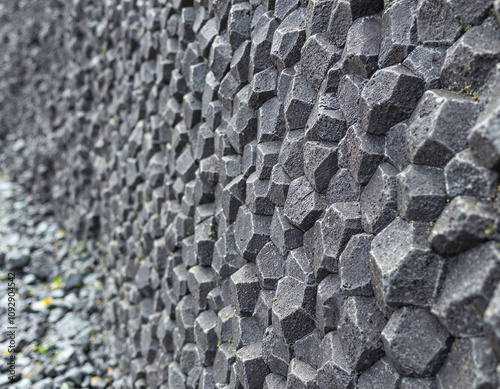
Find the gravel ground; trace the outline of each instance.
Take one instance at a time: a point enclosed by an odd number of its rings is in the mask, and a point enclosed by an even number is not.
[[[1,331],[0,346],[2,361],[0,368],[0,387],[35,389],[64,388],[104,388],[112,386],[113,377],[119,374],[116,363],[112,358],[102,323],[102,281],[99,276],[99,261],[86,253],[82,242],[71,241],[68,236],[53,219],[51,207],[36,203],[4,174],[0,173],[0,324]],[[9,275],[15,274],[15,296],[10,302],[15,302],[15,315],[8,313]],[[9,359],[15,354],[15,384],[9,379]],[[14,349],[10,347],[10,339],[15,338]],[[14,320],[8,324],[9,318]],[[14,331],[7,327],[15,327]]]

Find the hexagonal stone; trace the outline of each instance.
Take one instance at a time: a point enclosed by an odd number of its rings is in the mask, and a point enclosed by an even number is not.
[[[498,360],[500,357],[500,287],[497,285],[493,296],[484,314],[484,329],[485,335],[488,340],[493,348]]]
[[[231,62],[232,53],[232,49],[227,37],[227,35],[217,35],[214,40],[211,46],[209,58],[209,67],[215,76],[218,81],[222,80]],[[221,86],[222,89],[222,83]]]
[[[268,180],[271,175],[272,169],[278,162],[278,158],[281,147],[281,142],[265,142],[257,145],[256,152],[256,174],[258,178],[264,180]]]
[[[343,296],[373,296],[373,291],[371,281],[371,275],[369,265],[370,251],[371,243],[373,239],[373,235],[361,234],[352,236],[339,259],[339,271],[341,279],[341,287]]]
[[[325,0],[315,0],[307,2],[307,6],[306,33],[306,39],[315,34],[327,32],[329,21],[330,15],[333,4],[331,1]]]
[[[223,186],[227,185],[239,175],[241,174],[241,168],[242,162],[238,155],[232,155],[230,156],[224,156],[219,162],[219,175],[218,182]]]
[[[385,357],[383,357],[373,365],[361,374],[358,380],[358,389],[365,389],[373,388],[377,389],[399,389],[401,384],[402,378],[398,373],[391,365]]]
[[[381,333],[386,323],[384,316],[377,306],[373,297],[357,297],[349,297],[344,303],[342,307],[338,325],[338,334],[348,363],[356,370],[363,370],[367,368],[377,361],[383,354],[383,348],[382,344]]]
[[[326,196],[329,202],[333,203],[340,202],[358,201],[360,192],[360,187],[358,183],[354,180],[347,169],[339,169],[335,175],[332,178],[327,189]]]
[[[306,363],[294,358],[290,362],[287,378],[287,387],[299,389],[315,389],[319,388],[317,381],[317,376],[316,371],[313,367]]]
[[[314,88],[319,89],[324,78],[327,72],[340,58],[342,54],[341,50],[331,43],[324,34],[316,34],[309,37],[303,46],[301,52],[301,73],[309,82]]]
[[[286,130],[283,109],[283,105],[277,97],[273,97],[262,105],[259,109],[257,116],[257,139],[258,143],[274,141],[279,141],[283,139]]]
[[[417,35],[416,10],[418,0],[413,0],[409,1],[394,1],[391,6],[386,8],[382,17],[382,27],[381,32],[382,40],[378,64],[380,68],[387,67],[402,62],[412,51],[415,47],[418,39]]]
[[[193,295],[187,295],[181,299],[175,308],[176,331],[178,331],[184,342],[194,342],[194,324],[196,317],[195,313],[193,311]]]
[[[251,316],[241,317],[236,315],[232,322],[232,327],[233,341],[236,348],[240,348],[248,345],[257,343],[262,342],[263,334],[255,318]]]
[[[261,215],[272,215],[274,207],[268,195],[267,196],[269,181],[267,180],[260,180],[255,172],[249,176],[246,182],[246,204],[249,210],[253,213]]]
[[[234,233],[234,227],[230,226],[227,230],[217,241],[214,246],[214,250],[212,263],[212,267],[222,279],[230,276],[245,264],[245,260],[240,255],[235,242]]]
[[[290,251],[287,257],[285,271],[285,275],[296,279],[309,285],[313,285],[316,284],[316,280],[304,248],[303,246],[298,248]]]
[[[418,165],[411,165],[406,169],[397,175],[397,196],[398,210],[401,216],[407,220],[427,222],[435,220],[440,214],[444,207],[446,197],[444,183],[443,170],[435,167]]]
[[[231,365],[236,361],[234,356],[236,349],[233,344],[229,343],[223,343],[217,348],[216,355],[214,361],[214,379],[216,383],[225,383],[229,382]]]
[[[262,343],[256,343],[251,345],[244,347],[237,351],[236,356],[236,367],[237,375],[244,389],[258,389],[262,388],[266,375],[270,372],[262,356]]]
[[[443,168],[456,153],[464,148],[469,130],[474,124],[479,114],[479,106],[471,99],[448,91],[434,90],[424,94],[411,118],[407,131],[407,145],[409,153],[410,161],[416,164],[424,164]]]
[[[260,288],[256,265],[252,263],[248,263],[241,268],[230,277],[230,285],[233,303],[238,312],[245,314],[252,314],[258,297]]]
[[[327,188],[332,177],[337,170],[337,148],[333,143],[309,141],[305,143],[304,150],[304,170],[306,178],[316,191],[320,192],[324,192]]]
[[[347,168],[355,180],[360,184],[366,184],[370,179],[375,170],[384,157],[384,149],[385,143],[383,137],[369,134],[364,131],[359,125],[356,124],[349,128],[346,135],[339,145],[340,154],[339,159],[339,165]]]
[[[225,216],[230,221],[236,220],[237,214],[240,206],[244,204],[246,193],[246,181],[244,175],[240,175],[235,178],[228,184],[224,187],[222,194],[222,205]]]
[[[491,203],[471,197],[458,196],[447,206],[438,219],[429,237],[429,241],[434,248],[442,255],[449,256],[456,255],[480,244],[497,236],[500,230],[499,219],[498,213]]]
[[[479,26],[475,26],[469,29],[448,51],[444,62],[441,69],[441,85],[445,88],[452,88],[456,85],[460,89],[469,85],[472,90],[477,91],[483,86],[487,78],[488,71],[500,60],[500,31],[498,26],[494,19],[490,18],[486,22]]]
[[[293,349],[294,351],[294,357],[299,360],[306,363],[315,369],[319,368],[321,364],[321,356],[318,352],[321,346],[321,340],[318,331],[314,331],[295,342]]]
[[[199,266],[195,266],[190,268],[188,272],[188,286],[191,293],[193,297],[193,308],[196,315],[200,310],[204,310],[206,307],[206,296],[215,285],[215,279],[213,270],[209,267]]]
[[[202,363],[206,366],[211,366],[213,363],[217,349],[217,335],[215,330],[217,321],[217,315],[212,311],[204,311],[199,315],[195,321],[194,332],[196,344],[202,352]]]
[[[382,37],[381,36],[381,20],[380,16],[368,16],[356,20],[348,31],[345,47],[342,56],[342,70],[347,74],[356,74],[368,79],[378,68],[378,59]]]
[[[363,90],[359,105],[359,122],[362,128],[366,131],[373,134],[380,135],[384,134],[395,124],[408,118],[412,112],[423,93],[423,80],[415,75],[403,66],[396,65],[385,69],[379,70],[373,75]]]
[[[435,89],[440,88],[441,84],[440,79],[440,70],[446,55],[446,47],[418,46],[408,56],[402,64],[424,80],[425,89]]]
[[[289,222],[284,215],[283,208],[277,206],[274,211],[271,223],[271,228],[270,237],[276,247],[281,254],[282,255],[286,255],[289,251],[302,245],[302,239],[303,233]]]
[[[212,262],[213,249],[215,242],[216,238],[215,227],[215,222],[213,217],[210,217],[196,226],[195,229],[195,238],[194,245],[195,255],[197,259],[197,264],[204,266],[210,266]]]
[[[316,91],[312,85],[308,82],[306,78],[299,74],[296,74],[291,81],[284,103],[285,122],[286,128],[290,131],[304,128],[315,103]]]
[[[349,74],[342,77],[340,80],[338,88],[337,96],[339,104],[348,127],[355,123],[358,119],[359,100],[360,100],[361,93],[368,80],[356,74]]]
[[[337,142],[343,138],[347,129],[346,122],[343,112],[339,109],[329,109],[322,107],[318,104],[316,104],[313,109],[306,124],[306,140],[311,141],[316,141]]]
[[[287,385],[286,379],[282,376],[278,374],[274,373],[270,373],[266,378],[263,389],[286,389],[286,383]]]
[[[320,195],[319,193],[315,191],[305,176],[303,176],[293,181],[290,185],[284,208],[284,214],[291,224],[304,231],[310,228],[322,213],[326,206],[325,196]]]
[[[273,290],[261,290],[259,297],[254,310],[253,316],[256,320],[262,332],[264,332],[271,323],[272,319],[272,307],[275,291]]]
[[[264,360],[272,372],[286,377],[292,352],[291,348],[285,344],[284,340],[279,336],[273,326],[269,326],[265,332],[262,344],[263,356]]]
[[[250,51],[249,76],[250,77],[259,72],[273,65],[270,54],[274,33],[278,26],[278,23],[273,16],[273,12],[271,11],[263,14],[258,20],[252,33],[252,43]]]
[[[318,228],[315,240],[313,266],[316,277],[322,278],[329,273],[338,273],[338,260],[349,240],[354,235],[362,232],[359,207],[358,202],[347,202],[345,203],[336,203],[331,205],[327,208],[323,219],[317,222]]]
[[[256,261],[257,269],[257,273],[261,287],[265,289],[276,289],[279,279],[283,277],[284,273],[285,262],[283,257],[276,247],[271,241],[265,245],[257,256]]]
[[[500,249],[497,243],[489,242],[458,255],[450,264],[449,270],[441,294],[433,307],[432,311],[448,331],[454,336],[475,336],[482,335],[483,329],[483,323],[482,316],[494,291],[494,287],[500,279]]]
[[[387,162],[391,164],[400,172],[406,169],[410,163],[409,161],[408,154],[406,147],[400,147],[405,144],[406,140],[406,130],[408,125],[405,121],[394,126],[386,133],[385,138],[385,153]]]
[[[293,180],[303,175],[304,174],[303,163],[304,132],[303,130],[298,130],[296,131],[289,131],[284,138],[279,155],[279,163],[286,173],[289,178]]]
[[[300,50],[305,40],[306,17],[307,13],[305,8],[298,8],[287,16],[275,31],[270,54],[271,54],[271,59],[279,71],[281,72],[284,68],[292,66],[300,60]]]
[[[184,95],[183,100],[182,106],[184,121],[185,125],[188,130],[193,128],[197,124],[198,124],[201,119],[201,101],[197,98],[191,92]]]
[[[278,283],[276,294],[276,300],[273,305],[272,311],[273,319],[273,326],[279,335],[283,337],[286,343],[290,345],[305,335],[312,331],[315,327],[315,322],[316,286],[308,285],[290,277],[284,277]]]
[[[289,177],[286,172],[280,164],[278,164],[273,167],[271,174],[268,191],[268,195],[270,199],[275,205],[279,207],[284,207],[285,203],[288,192],[289,186],[291,181]]]
[[[495,369],[497,362],[491,347],[485,339],[480,337],[465,339],[456,339],[453,345],[448,357],[443,366],[437,374],[436,379],[437,385],[439,389],[465,389],[496,388],[498,384]],[[467,366],[467,369],[457,369],[457,366]]]
[[[334,44],[339,47],[343,47],[346,42],[348,32],[353,22],[357,19],[361,17],[375,14],[383,10],[384,6],[384,2],[381,0],[372,0],[368,2],[357,0],[340,0],[335,3],[332,9],[328,29],[330,37]]]
[[[457,154],[449,161],[444,170],[446,190],[448,197],[452,198],[460,195],[481,197],[483,198],[492,197],[495,195],[498,179],[498,173],[492,171],[484,167],[474,156],[470,149],[466,149]]]
[[[417,9],[417,26],[419,42],[432,46],[450,46],[458,38],[462,30],[459,20],[456,19],[452,8],[448,0],[423,0],[419,2]]]
[[[183,373],[180,367],[180,364],[176,361],[175,361],[168,366],[168,380],[169,386],[174,387],[181,387],[185,386],[186,377]]]
[[[347,360],[341,344],[339,336],[335,330],[326,334],[322,342],[320,351],[322,358],[322,365],[318,370],[318,383],[320,388],[336,387],[337,388],[350,388],[355,387],[357,376],[356,371],[352,369]]]
[[[241,84],[237,81],[233,75],[234,74],[230,72],[225,75],[221,81],[219,89],[217,95],[221,103],[223,108],[230,112],[232,111],[232,106],[233,100],[236,94],[241,88]]]
[[[231,144],[238,154],[242,154],[244,147],[256,138],[257,126],[257,118],[256,111],[247,105],[246,104],[241,107],[228,124],[227,133],[228,139]]]
[[[430,314],[427,310],[404,307],[394,312],[382,333],[382,337],[386,354],[391,362],[398,372],[405,376],[420,377],[429,377],[434,375],[438,371],[445,360],[452,343],[453,339],[445,329],[440,324],[436,317]]]
[[[239,3],[232,6],[229,12],[227,30],[228,28],[229,41],[233,49],[237,49],[245,40],[250,38],[252,15],[253,10],[251,5],[247,3]]]
[[[500,138],[498,135],[500,126],[499,113],[500,109],[498,104],[499,98],[497,97],[493,97],[485,109],[483,114],[472,130],[468,138],[468,142],[475,157],[485,166],[490,169],[500,171]]]
[[[299,0],[288,1],[286,0],[275,0],[274,13],[276,18],[281,22],[293,11],[297,8],[299,7]]]
[[[316,305],[316,324],[319,334],[323,337],[328,332],[336,330],[342,306],[344,302],[344,297],[341,290],[341,281],[339,275],[335,274],[330,274],[323,279],[318,285],[318,289]]]
[[[384,309],[386,305],[392,308],[408,305],[427,307],[433,302],[437,292],[438,283],[442,272],[443,260],[435,253],[431,249],[427,241],[428,231],[427,225],[420,223],[409,223],[398,218],[376,236],[372,242],[370,254],[370,267],[372,274],[372,284],[379,306]]]
[[[256,109],[257,109],[268,100],[275,96],[276,96],[277,76],[277,71],[274,67],[270,67],[255,74],[250,83],[249,98],[249,105]]]
[[[245,83],[248,81],[249,65],[250,57],[249,59],[251,45],[251,41],[246,39],[234,52],[231,62],[230,66],[230,70],[237,82],[241,83]]]
[[[397,172],[389,163],[382,163],[377,169],[361,194],[360,206],[361,210],[361,223],[363,228],[366,232],[376,234],[386,227],[396,216],[396,176]]]

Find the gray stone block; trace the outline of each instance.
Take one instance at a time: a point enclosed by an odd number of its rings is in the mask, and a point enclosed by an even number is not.
[[[316,103],[313,108],[305,125],[306,131],[306,140],[313,141],[338,142],[343,138],[347,130],[346,120],[343,111],[339,109],[330,109],[323,107]],[[357,114],[357,106],[356,108],[356,116]]]
[[[339,202],[343,202],[358,201],[360,193],[360,187],[358,183],[352,177],[347,169],[340,168],[337,172],[332,178],[327,189],[326,196],[329,202],[334,203]]]
[[[339,165],[348,169],[352,176],[358,183],[363,185],[367,183],[376,169],[378,165],[384,158],[384,149],[385,143],[383,137],[366,133],[359,125],[356,124],[349,128],[346,135],[341,142],[339,146]]]
[[[373,239],[373,235],[363,234],[359,234],[353,236],[349,241],[339,259],[339,272],[341,279],[341,288],[343,296],[373,296],[373,291],[371,281],[371,275],[369,265],[371,243]]]
[[[413,113],[408,126],[406,138],[410,161],[416,164],[424,164],[443,168],[454,155],[465,147],[468,133],[479,115],[479,106],[471,99],[448,91],[432,90],[425,93]]]
[[[256,111],[247,105],[245,103],[232,118],[228,125],[227,132],[228,139],[231,144],[238,154],[242,154],[245,146],[256,138],[257,128],[257,118]]]
[[[348,362],[345,355],[337,332],[333,331],[325,335],[322,342],[320,351],[322,358],[322,365],[318,370],[318,383],[320,388],[327,388],[330,386],[347,389],[355,387],[357,379],[357,375]]]
[[[312,35],[326,32],[328,28],[329,20],[333,3],[327,0],[312,0],[307,3],[306,33],[306,38],[309,39]]]
[[[384,6],[384,2],[380,0],[372,0],[367,2],[356,0],[341,0],[336,2],[332,8],[328,29],[328,32],[334,44],[341,48],[345,45],[348,32],[353,22],[357,19],[361,17],[375,14],[383,10]]]
[[[256,265],[252,263],[247,263],[230,277],[230,288],[233,304],[239,313],[250,315],[252,314],[259,295],[260,288]]]
[[[460,22],[456,17],[448,0],[424,0],[419,2],[417,9],[417,26],[419,42],[432,46],[450,46],[459,36],[462,32],[462,28]]]
[[[256,257],[257,273],[261,288],[266,289],[275,289],[280,278],[282,278],[284,274],[285,261],[282,255],[275,246],[273,242],[268,242],[262,249]]]
[[[274,300],[275,290],[266,290],[262,289],[259,294],[259,297],[254,310],[253,316],[256,320],[262,332],[264,332],[269,325],[271,325],[272,317],[272,305]]]
[[[288,192],[284,208],[284,214],[291,224],[300,229],[305,231],[312,227],[317,218],[322,214],[326,206],[325,196],[323,196],[316,192],[307,179],[303,176],[291,182]]]
[[[267,101],[259,108],[257,116],[257,142],[259,143],[277,141],[281,141],[284,137],[286,129],[285,125],[283,104],[276,96]]]
[[[273,65],[270,55],[274,34],[279,24],[273,16],[273,12],[271,11],[265,13],[258,19],[251,36],[252,40],[252,43],[250,51],[249,72],[249,77]]]
[[[284,340],[278,334],[274,328],[271,326],[266,329],[262,343],[263,357],[264,360],[271,372],[278,374],[285,377],[287,376],[288,369],[292,351],[289,346],[287,346]]]
[[[212,311],[208,310],[203,312],[196,318],[194,328],[194,333],[196,345],[197,345],[201,352],[201,361],[204,366],[210,366],[213,364],[217,348],[217,344],[218,340],[216,331],[217,315]]]
[[[494,197],[496,190],[498,179],[498,174],[488,169],[480,164],[469,148],[455,155],[447,164],[444,170],[446,190],[448,197],[452,198],[460,195],[471,196],[475,196],[483,198]]]
[[[369,79],[373,73],[378,69],[378,61],[380,46],[382,40],[381,31],[381,16],[368,16],[357,19],[349,29],[344,50],[342,56],[342,69],[345,74],[355,74]]]
[[[402,172],[397,175],[397,196],[398,210],[401,216],[407,220],[414,221],[428,222],[436,220],[444,208],[446,197],[444,183],[443,170],[436,167],[417,165],[411,165]]]
[[[242,159],[242,173],[247,177],[252,174],[255,170],[256,158],[256,152],[257,142],[255,140],[245,145],[243,152]]]
[[[311,264],[310,264],[305,251],[303,247],[298,248],[290,251],[287,257],[285,271],[285,275],[296,279],[309,285],[313,285],[316,284],[316,280],[314,274]]]
[[[277,78],[277,70],[273,67],[269,67],[255,74],[252,79],[250,83],[249,95],[248,97],[249,105],[255,109],[259,108],[268,100],[275,96],[276,96]]]
[[[262,352],[262,343],[256,343],[251,345],[244,347],[237,351],[236,356],[236,367],[237,375],[244,389],[257,389],[262,388],[266,377],[269,372],[269,370],[263,359]]]
[[[324,192],[327,188],[332,177],[337,170],[337,148],[334,144],[325,142],[307,141],[304,146],[304,170],[306,178],[316,191],[320,192]]]
[[[381,336],[381,332],[386,324],[386,319],[375,303],[375,299],[371,297],[356,297],[347,297],[342,307],[338,325],[338,335],[348,363],[356,370],[363,370],[369,367],[384,355]]]
[[[290,345],[313,330],[315,326],[315,322],[316,286],[308,285],[290,277],[284,277],[278,283],[276,294],[276,300],[273,305],[272,311],[273,319],[273,326],[279,335],[283,337],[286,343]]]
[[[458,339],[454,342],[450,353],[442,368],[441,368],[436,377],[437,387],[440,389],[463,389],[468,388],[472,389],[487,388],[497,388],[498,382],[495,371],[497,361],[489,344],[484,338],[478,337],[465,339]],[[468,369],[457,369],[457,366],[469,366]]]
[[[225,215],[228,221],[235,221],[237,217],[237,214],[241,205],[243,205],[246,197],[246,182],[245,177],[241,174],[233,179],[230,183],[225,186],[222,193],[222,207]]]
[[[289,186],[291,181],[288,175],[281,165],[282,164],[278,164],[273,167],[271,174],[268,191],[268,195],[271,201],[278,207],[284,207],[285,203],[288,192]]]
[[[405,377],[401,382],[401,389],[437,389],[436,379],[432,378],[417,378]]]
[[[238,349],[245,346],[253,344],[262,342],[263,334],[255,318],[250,316],[245,317],[241,317],[237,315],[232,320],[232,327],[233,340],[234,346]]]
[[[274,373],[272,373],[267,376],[265,380],[263,389],[286,389],[286,383],[287,385],[286,379],[282,376],[278,374]]]
[[[327,72],[340,58],[342,54],[341,50],[339,49],[328,40],[324,34],[316,34],[309,37],[308,38],[302,48],[301,53],[301,73],[315,89],[319,89],[324,78]],[[315,2],[312,2],[307,6],[309,7]],[[328,4],[325,0],[322,4]]]
[[[376,236],[372,242],[370,254],[370,267],[372,274],[372,282],[377,302],[384,311],[386,307],[395,308],[400,306],[411,305],[419,307],[429,307],[433,302],[436,296],[438,284],[442,273],[443,260],[435,253],[431,249],[427,241],[428,231],[427,225],[420,223],[410,223],[397,219]]]
[[[377,71],[368,82],[362,92],[359,107],[359,116],[358,120],[362,128],[369,133],[380,135],[384,134],[394,125],[408,118],[412,112],[423,93],[423,80],[415,75],[403,66],[397,65]]]
[[[397,389],[401,388],[402,378],[396,370],[392,367],[387,358],[383,357],[373,365],[361,374],[358,380],[358,389]]]
[[[442,366],[449,352],[453,339],[441,325],[435,316],[431,315],[427,310],[404,307],[394,312],[382,333],[382,337],[386,354],[392,364],[401,375],[415,377],[427,377],[434,376]]]
[[[226,35],[217,35],[213,41],[210,49],[209,60],[208,64],[210,69],[213,73],[218,81],[222,81],[228,69],[231,62],[232,53],[232,49],[228,39]],[[221,86],[222,89],[222,83]]]
[[[484,313],[484,329],[485,335],[487,339],[491,345],[496,355],[497,359],[500,359],[500,287],[497,285],[493,296],[490,301],[486,310]]]
[[[402,64],[424,80],[424,85],[425,89],[435,89],[440,88],[441,84],[440,79],[440,70],[446,55],[446,47],[418,46],[407,57]]]
[[[229,383],[231,365],[235,362],[235,357],[236,349],[233,344],[229,343],[222,343],[217,349],[214,361],[214,381],[217,383]]]
[[[214,251],[212,263],[212,267],[220,277],[225,278],[231,275],[245,264],[245,260],[241,256],[238,250],[235,242],[233,226],[230,226],[228,230],[218,239],[214,246]]]
[[[193,297],[193,309],[196,315],[200,311],[206,309],[206,297],[211,290],[215,287],[215,276],[213,270],[209,267],[199,266],[195,266],[190,268],[188,272],[188,286],[191,293]]]
[[[300,74],[295,74],[291,82],[285,98],[284,105],[285,121],[286,127],[289,131],[303,129],[305,126],[315,103],[316,91],[312,85],[307,80],[307,79]]]
[[[282,255],[287,255],[288,251],[298,247],[302,245],[302,231],[295,227],[288,221],[284,215],[283,207],[275,207],[271,223],[270,237],[275,246]]]
[[[252,213],[260,215],[272,215],[274,208],[273,204],[267,195],[268,191],[269,181],[267,180],[260,180],[256,172],[253,172],[248,178],[246,182],[246,204],[248,208]]]
[[[322,362],[320,353],[318,351],[321,347],[321,340],[318,331],[314,331],[295,342],[293,347],[294,353],[294,357],[299,360],[309,365],[315,369],[319,368]]]
[[[407,150],[404,146],[406,141],[406,130],[408,125],[407,122],[403,122],[394,126],[386,133],[385,138],[385,153],[387,162],[391,164],[400,172],[406,169],[410,163]]]
[[[363,89],[367,82],[365,78],[355,74],[349,74],[342,77],[339,83],[337,95],[339,104],[342,111],[348,127],[355,123],[358,119],[359,100]]]
[[[306,389],[318,389],[316,370],[313,367],[306,363],[294,358],[290,362],[287,378],[287,388]]]
[[[273,168],[278,162],[279,153],[281,148],[281,142],[276,141],[274,142],[267,142],[258,144],[256,150],[256,174],[259,179],[263,180],[267,180],[270,178],[271,174]]]
[[[429,237],[429,241],[434,248],[443,256],[453,256],[465,251],[493,238],[497,237],[500,231],[499,218],[499,214],[490,202],[483,201],[479,201],[475,198],[469,197],[458,196],[447,206],[438,219]]]
[[[500,29],[496,22],[492,17],[481,25],[470,28],[448,51],[444,62],[441,69],[441,85],[445,88],[451,88],[458,87],[459,90],[469,85],[472,92],[480,89],[484,84],[487,78],[488,70],[493,68],[500,58]]]
[[[396,210],[397,206],[396,197],[396,177],[397,171],[389,163],[381,163],[378,167],[363,191],[361,195],[360,203],[361,215],[361,223],[363,228],[366,232],[376,234],[385,228],[396,216]]]
[[[341,280],[338,274],[331,274],[327,276],[319,283],[318,288],[316,306],[316,323],[317,329],[321,337],[324,337],[326,333],[337,330],[338,321],[344,300],[341,288]]]
[[[214,217],[210,217],[199,224],[195,228],[195,236],[194,247],[196,259],[198,264],[204,266],[210,266],[212,262],[213,250],[216,239],[216,229]]]
[[[482,316],[494,292],[494,288],[500,279],[500,250],[497,243],[489,242],[461,254],[450,263],[448,273],[443,285],[441,294],[434,304],[432,311],[439,319],[445,328],[454,336],[478,336],[483,334],[483,323]]]
[[[246,40],[250,38],[252,15],[253,11],[252,6],[248,3],[233,4],[229,12],[227,27],[229,39],[231,45],[234,51]]]
[[[230,70],[237,82],[241,83],[245,83],[248,81],[249,67],[250,58],[251,40],[245,40],[234,52],[230,65]]]

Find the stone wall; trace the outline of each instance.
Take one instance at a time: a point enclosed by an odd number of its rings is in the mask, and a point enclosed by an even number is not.
[[[0,90],[0,135],[3,161],[18,180],[42,200],[50,200],[66,230],[87,241],[87,249],[99,254],[106,274],[106,321],[123,377],[112,385],[117,388],[270,388],[405,388],[495,389],[500,378],[500,233],[498,173],[500,169],[500,3],[489,0],[299,0],[150,0],[43,0],[0,5],[0,32],[3,50]]]

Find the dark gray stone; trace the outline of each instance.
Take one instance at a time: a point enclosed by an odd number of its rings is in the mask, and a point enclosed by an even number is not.
[[[481,201],[471,197],[458,196],[447,206],[438,219],[429,237],[429,241],[434,248],[443,256],[449,256],[456,255],[498,236],[500,229],[498,212],[489,202]]]
[[[290,362],[287,378],[287,387],[291,388],[302,389],[318,389],[316,370],[313,367],[306,363],[294,358]]]
[[[392,364],[401,375],[416,377],[427,377],[434,376],[444,363],[454,339],[449,334],[440,324],[436,317],[430,314],[427,310],[404,307],[394,312],[382,333],[382,338],[386,354]]]
[[[305,127],[306,129],[306,140],[311,141],[315,141],[338,142],[343,138],[347,130],[346,120],[343,111],[339,109],[330,109],[322,107],[316,102],[310,114]],[[357,114],[357,105],[356,107],[356,116]]]
[[[283,104],[277,97],[273,97],[262,105],[259,109],[257,116],[257,139],[258,143],[276,141],[281,141],[284,137],[286,129],[284,117]]]
[[[251,29],[252,13],[253,12],[252,7],[249,3],[240,3],[232,5],[228,17],[227,30],[228,28],[229,41],[234,51],[246,40],[250,38]]]
[[[448,0],[423,0],[419,2],[417,9],[417,26],[419,42],[432,46],[451,46],[463,31],[460,23],[456,17]]]
[[[397,175],[397,196],[398,210],[401,216],[407,220],[414,221],[428,222],[436,220],[444,208],[446,196],[444,182],[443,170],[436,167],[417,165],[411,165],[406,169]]]
[[[283,255],[287,255],[288,251],[298,247],[302,245],[302,238],[303,234],[302,231],[292,225],[287,219],[284,214],[283,208],[279,207],[275,207],[271,223],[270,237],[278,251]]]
[[[339,83],[337,95],[339,104],[342,111],[348,127],[355,123],[358,119],[359,100],[363,89],[367,82],[365,78],[355,74],[349,74],[342,77]]]
[[[400,172],[406,169],[410,163],[407,150],[405,146],[406,140],[406,130],[408,126],[407,122],[403,122],[394,126],[386,133],[385,138],[385,153],[387,162],[391,164]]]
[[[327,188],[332,177],[337,170],[337,148],[334,144],[325,142],[307,141],[304,146],[304,170],[306,178],[316,191],[320,192],[324,192]]]
[[[281,165],[282,164],[278,164],[273,167],[271,174],[268,190],[268,195],[270,200],[278,207],[284,207],[285,203],[288,192],[289,186],[291,181],[288,175]]]
[[[424,164],[443,168],[454,155],[465,147],[468,133],[475,122],[479,113],[479,106],[471,99],[448,91],[432,90],[425,93],[413,113],[408,126],[406,138],[410,161],[416,164]]]
[[[279,153],[281,148],[281,142],[276,141],[274,142],[267,142],[258,144],[256,150],[256,174],[259,179],[263,180],[267,180],[270,178],[271,174],[273,168],[278,162]]]
[[[269,241],[262,249],[257,256],[256,261],[257,269],[257,273],[261,287],[264,289],[275,289],[280,278],[282,278],[284,274],[284,258],[273,243]]]
[[[307,80],[307,79],[300,74],[295,74],[291,82],[284,102],[285,123],[286,127],[289,131],[303,129],[305,126],[315,103],[316,91],[312,85]]]
[[[287,375],[289,364],[291,357],[291,349],[286,344],[282,337],[281,338],[273,327],[274,326],[269,326],[265,332],[262,344],[263,358],[272,373],[281,374],[279,375],[286,377]]]
[[[428,231],[427,225],[420,223],[409,223],[397,218],[373,239],[370,254],[370,267],[372,274],[372,282],[377,302],[384,311],[386,307],[395,308],[400,306],[411,305],[419,307],[429,307],[436,296],[438,284],[441,277],[443,261],[437,254],[432,251],[427,241]]]
[[[306,15],[307,13],[305,8],[298,8],[287,16],[275,31],[270,54],[271,54],[271,58],[276,67],[280,72],[284,69],[292,66],[300,60],[300,50],[305,41],[306,37],[305,28],[306,30]]]
[[[269,372],[269,370],[263,359],[262,352],[262,343],[256,343],[251,345],[244,347],[237,351],[236,356],[236,367],[237,375],[244,389],[258,389],[262,388],[266,377]]]
[[[383,357],[373,365],[361,374],[358,380],[358,389],[397,389],[401,388],[402,378],[396,370],[392,367],[387,358]]]
[[[334,3],[328,0],[314,0],[307,2],[306,34],[306,38],[309,39],[312,35],[326,32],[328,28],[329,20],[333,4]]]
[[[423,93],[423,80],[415,75],[403,66],[397,65],[377,71],[368,82],[362,92],[359,107],[359,121],[361,128],[370,133],[377,135],[385,134],[393,125],[408,118],[412,112]]]
[[[349,241],[339,259],[339,271],[341,279],[341,288],[343,296],[373,296],[373,291],[371,281],[371,275],[369,267],[370,251],[371,243],[373,239],[373,235],[361,234],[353,236]]]
[[[252,42],[250,51],[249,66],[249,77],[273,65],[270,55],[274,34],[279,24],[273,16],[273,11],[264,13],[258,20],[252,33]]]
[[[494,292],[494,287],[500,279],[500,249],[496,242],[489,242],[461,254],[450,263],[448,273],[442,288],[442,292],[432,308],[432,312],[437,316],[445,328],[454,336],[477,336],[483,334],[483,322],[482,317]]]
[[[249,105],[255,109],[259,108],[268,100],[275,96],[276,96],[277,76],[277,71],[274,67],[270,67],[255,74],[252,79],[250,83],[249,95],[248,100]]]
[[[500,359],[500,287],[497,285],[493,296],[490,301],[486,310],[484,313],[484,329],[485,335],[492,347],[496,355],[497,359]]]
[[[316,306],[316,324],[319,334],[323,337],[328,332],[336,330],[342,306],[344,302],[344,297],[342,294],[340,277],[336,274],[331,274],[327,276],[319,283],[318,288]]]
[[[249,210],[253,213],[259,215],[272,215],[274,207],[273,204],[267,195],[269,182],[268,180],[263,180],[259,179],[257,173],[253,172],[248,178],[246,182],[246,204]]]
[[[440,88],[441,84],[440,79],[440,70],[446,55],[446,47],[421,46],[417,46],[407,57],[402,64],[424,80],[424,85],[425,89],[435,89]]]
[[[328,40],[324,34],[316,34],[309,37],[303,46],[301,52],[301,61],[300,63],[301,73],[314,88],[319,89],[324,78],[328,70],[340,59],[342,52]],[[311,2],[308,5],[309,8],[315,2]],[[322,4],[328,4],[325,0]]]
[[[252,314],[259,295],[260,285],[259,286],[258,272],[255,264],[249,262],[233,274],[230,278],[230,287],[233,304],[238,312],[244,314]]]

